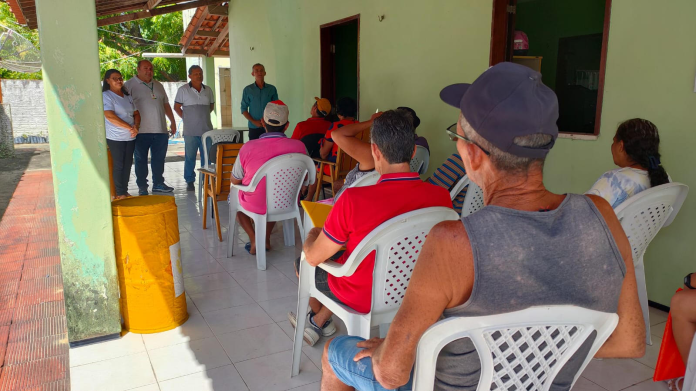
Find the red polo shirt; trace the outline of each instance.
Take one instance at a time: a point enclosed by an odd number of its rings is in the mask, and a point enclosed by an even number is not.
[[[322,146],[324,142],[332,142],[333,144],[332,148],[327,160],[334,162],[336,162],[337,157],[338,145],[333,141],[332,136],[332,132],[346,125],[351,124],[357,123],[358,121],[351,119],[345,119],[332,123],[330,129],[325,133],[325,138],[321,140]],[[330,175],[330,170],[328,166],[324,166],[324,174]]]
[[[414,210],[439,206],[452,208],[452,203],[448,191],[442,187],[422,182],[417,173],[408,173],[383,174],[376,185],[346,189],[334,206],[325,223],[323,231],[328,238],[338,244],[346,246],[346,250],[336,262],[343,264],[361,241],[374,229],[389,219]],[[373,274],[375,258],[374,252],[363,260],[353,275],[349,277],[340,277],[328,276],[330,291],[344,303],[360,313],[368,313],[371,307]]]
[[[304,137],[311,134],[325,134],[332,127],[332,123],[328,121],[323,118],[314,117],[310,117],[310,118],[297,124],[294,130],[291,138],[294,139],[300,140]]]

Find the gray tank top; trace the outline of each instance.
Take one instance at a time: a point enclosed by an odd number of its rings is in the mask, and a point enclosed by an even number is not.
[[[528,212],[493,206],[488,206],[462,219],[471,244],[475,273],[473,290],[467,303],[444,311],[443,317],[483,316],[516,311],[539,305],[573,305],[604,312],[616,312],[625,270],[625,264],[608,227],[599,211],[588,197],[569,193],[557,209],[543,212]],[[435,390],[475,390],[480,376],[480,361],[472,343],[467,337],[447,344],[438,357]],[[551,390],[568,390],[594,340],[594,333],[585,342],[579,351],[568,361],[551,386]]]

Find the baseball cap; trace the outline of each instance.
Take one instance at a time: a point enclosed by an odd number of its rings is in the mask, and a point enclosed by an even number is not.
[[[330,102],[328,99],[315,97],[317,108],[324,116],[328,115],[331,111],[332,107]]]
[[[275,100],[268,103],[265,108],[263,118],[266,124],[274,126],[284,125],[288,122],[289,110],[283,101],[279,100]]]
[[[558,102],[555,92],[541,82],[541,74],[527,67],[509,62],[502,62],[490,68],[483,73],[471,84],[455,84],[445,87],[440,93],[440,97],[445,103],[458,108],[469,123],[479,135],[501,150],[520,157],[535,158],[544,158],[553,146],[558,135],[558,128],[556,122],[558,118]],[[515,137],[532,135],[534,134],[545,134],[553,136],[551,142],[539,148],[520,146],[513,143]]]

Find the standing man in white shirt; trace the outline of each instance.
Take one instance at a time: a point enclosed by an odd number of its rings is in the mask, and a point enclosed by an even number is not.
[[[124,87],[131,96],[135,105],[141,116],[141,124],[139,132],[136,138],[135,149],[135,164],[136,182],[139,189],[139,195],[148,195],[148,152],[150,156],[152,174],[152,192],[172,192],[173,188],[166,185],[163,178],[165,158],[168,146],[168,137],[176,133],[176,121],[165,90],[161,83],[153,79],[153,64],[147,60],[142,60],[138,62],[137,76],[132,78],[125,83]],[[165,116],[170,120],[170,134],[168,134]]]
[[[189,68],[189,77],[191,81],[187,84],[180,87],[176,95],[174,109],[183,120],[185,148],[184,178],[187,184],[187,191],[194,191],[196,154],[200,152],[201,166],[203,165],[203,148],[201,136],[213,128],[210,113],[215,109],[215,98],[211,88],[203,84],[203,70],[199,65],[194,65]]]

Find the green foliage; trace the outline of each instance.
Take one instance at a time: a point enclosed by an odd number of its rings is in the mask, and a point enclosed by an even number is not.
[[[100,68],[102,76],[106,70],[113,68],[118,69],[127,80],[136,74],[137,62],[142,59],[141,53],[146,52],[169,53],[180,53],[178,43],[183,33],[182,12],[177,12],[98,28]],[[157,58],[152,60],[154,68],[154,79],[162,81],[173,81],[186,80],[186,65],[184,59],[171,59]],[[7,3],[0,1],[0,23],[18,32],[39,48],[39,36],[37,30],[31,30],[18,24]],[[0,78],[11,79],[42,79],[41,72],[27,74],[8,70],[0,68]]]

